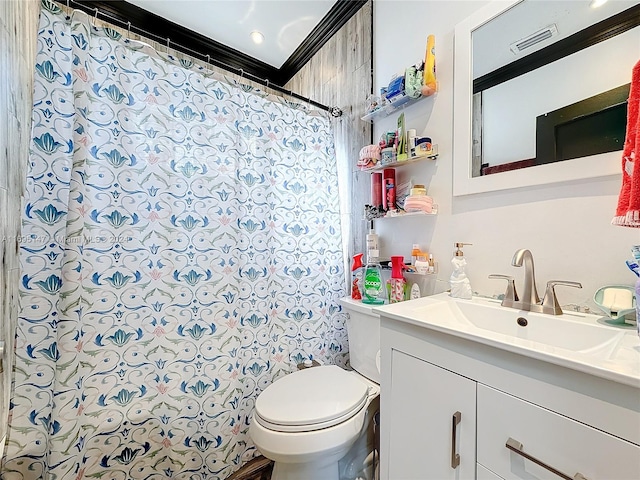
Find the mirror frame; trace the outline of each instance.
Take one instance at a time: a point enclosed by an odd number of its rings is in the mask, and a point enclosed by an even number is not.
[[[479,9],[455,26],[454,51],[454,100],[453,163],[453,197],[458,196],[511,189],[615,175],[621,175],[621,151],[612,152],[492,174],[484,176],[473,177],[471,166],[472,142],[472,92],[473,88],[472,69],[472,35],[473,31],[524,0],[495,0]]]

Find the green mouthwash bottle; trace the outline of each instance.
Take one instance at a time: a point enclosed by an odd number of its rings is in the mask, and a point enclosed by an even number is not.
[[[369,260],[365,268],[364,281],[364,289],[362,303],[374,305],[380,305],[384,304],[384,299],[382,298],[383,292],[382,275],[380,266],[378,262]]]

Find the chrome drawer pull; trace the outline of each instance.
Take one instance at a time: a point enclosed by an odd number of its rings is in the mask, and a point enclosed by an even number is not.
[[[544,468],[565,480],[589,480],[579,472],[574,475],[574,477],[571,477],[546,464],[532,456],[528,454],[523,451],[523,445],[516,440],[510,437],[505,444],[506,448],[523,457]]]
[[[451,467],[455,470],[460,464],[460,455],[456,452],[456,448],[457,426],[461,420],[461,412],[458,411],[453,414],[452,419],[452,433],[451,456]]]

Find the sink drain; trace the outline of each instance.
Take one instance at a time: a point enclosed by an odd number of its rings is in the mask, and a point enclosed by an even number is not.
[[[527,319],[523,317],[518,317],[517,320],[518,325],[522,327],[526,327],[528,325],[528,321]]]

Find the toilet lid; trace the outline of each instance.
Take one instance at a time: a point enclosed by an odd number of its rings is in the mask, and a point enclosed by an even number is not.
[[[277,431],[290,432],[311,431],[336,425],[350,418],[366,404],[368,396],[368,386],[355,375],[336,366],[332,365],[304,369],[290,374],[278,380],[269,386],[258,396],[255,406],[256,421],[265,427]]]

